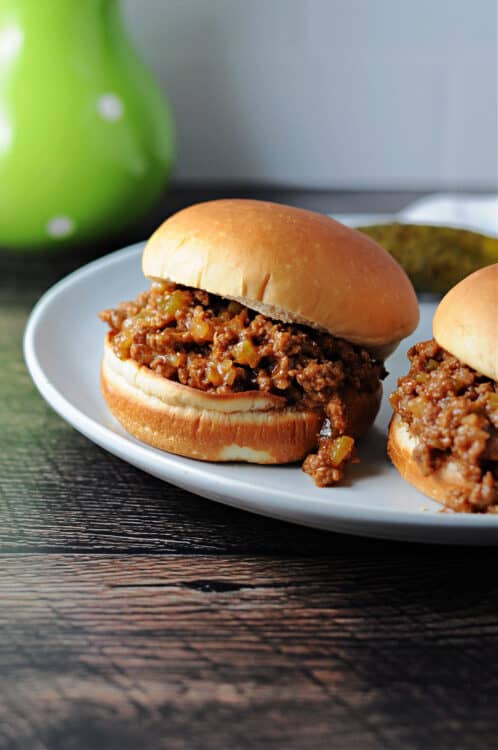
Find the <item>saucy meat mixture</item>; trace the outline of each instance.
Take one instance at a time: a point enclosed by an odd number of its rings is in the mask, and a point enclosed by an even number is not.
[[[498,386],[496,382],[480,374],[441,348],[433,339],[416,345],[409,350],[408,354],[411,364],[409,373],[398,380],[398,389],[389,397],[393,408],[408,426],[410,431],[421,442],[414,456],[426,476],[450,460],[456,463],[465,480],[471,483],[471,490],[454,490],[447,504],[456,511],[477,512],[498,512]]]
[[[346,463],[355,461],[354,439],[348,435],[348,413],[344,393],[375,393],[386,374],[382,363],[373,359],[367,351],[333,336],[304,326],[279,322],[257,313],[237,303],[203,291],[166,282],[154,282],[150,290],[143,293],[134,301],[121,303],[117,308],[103,311],[99,317],[109,325],[113,350],[120,359],[130,358],[166,378],[197,389],[214,393],[225,393],[257,390],[284,396],[289,404],[297,408],[318,410],[325,421],[330,420],[330,434],[317,440],[317,453],[305,458],[303,469],[312,476],[318,486],[330,486],[342,480]]]

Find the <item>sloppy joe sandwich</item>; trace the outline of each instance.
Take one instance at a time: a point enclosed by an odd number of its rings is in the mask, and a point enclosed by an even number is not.
[[[369,238],[325,216],[297,208],[251,200],[218,200],[188,207],[165,221],[148,241],[143,256],[143,272],[152,282],[151,288],[132,300],[100,314],[109,325],[101,374],[103,393],[112,413],[133,436],[160,449],[207,461],[244,461],[265,464],[287,463],[304,459],[303,467],[321,487],[341,480],[346,462],[355,460],[354,443],[374,421],[381,400],[384,358],[418,323],[418,304],[408,277],[388,253]]]
[[[433,325],[433,339],[416,345],[407,353],[411,363],[409,373],[398,380],[398,387],[390,399],[395,413],[390,426],[388,449],[391,459],[403,477],[424,493],[456,511],[473,512],[498,512],[498,263],[477,271],[459,283],[444,297],[435,314]]]

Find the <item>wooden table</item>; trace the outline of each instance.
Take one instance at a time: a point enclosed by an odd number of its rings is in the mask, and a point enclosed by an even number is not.
[[[240,512],[194,496],[151,478],[94,446],[55,415],[36,393],[22,361],[21,338],[27,315],[39,295],[65,273],[104,250],[100,248],[44,259],[0,255],[0,750],[135,750],[157,748],[198,750],[279,749],[489,748],[497,746],[498,634],[498,572],[496,550],[434,547],[373,541],[310,530]],[[260,190],[206,189],[175,189],[143,231],[180,206],[218,194],[266,197],[331,211],[396,210],[413,197],[408,194],[358,194]]]

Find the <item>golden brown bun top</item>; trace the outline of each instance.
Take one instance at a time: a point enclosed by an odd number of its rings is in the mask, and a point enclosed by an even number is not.
[[[364,346],[378,356],[384,356],[415,329],[419,318],[418,305],[412,285],[403,270],[387,252],[368,237],[323,215],[301,209],[263,201],[228,199],[195,204],[177,213],[162,224],[150,238],[143,255],[143,271],[148,278],[168,280],[184,285],[203,289],[223,297],[235,299],[268,316],[288,322],[296,322],[327,330],[334,335]]]
[[[467,365],[494,380],[498,380],[498,263],[479,270],[467,277],[450,290],[442,300],[436,312],[433,323],[433,333],[438,344]]]

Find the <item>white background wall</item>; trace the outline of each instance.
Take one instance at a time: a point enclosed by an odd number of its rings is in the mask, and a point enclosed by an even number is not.
[[[498,156],[498,0],[124,0],[123,5],[132,38],[159,78],[172,103],[179,132],[177,178],[185,180],[222,179],[315,186],[353,188],[443,187],[486,188],[497,184]]]

